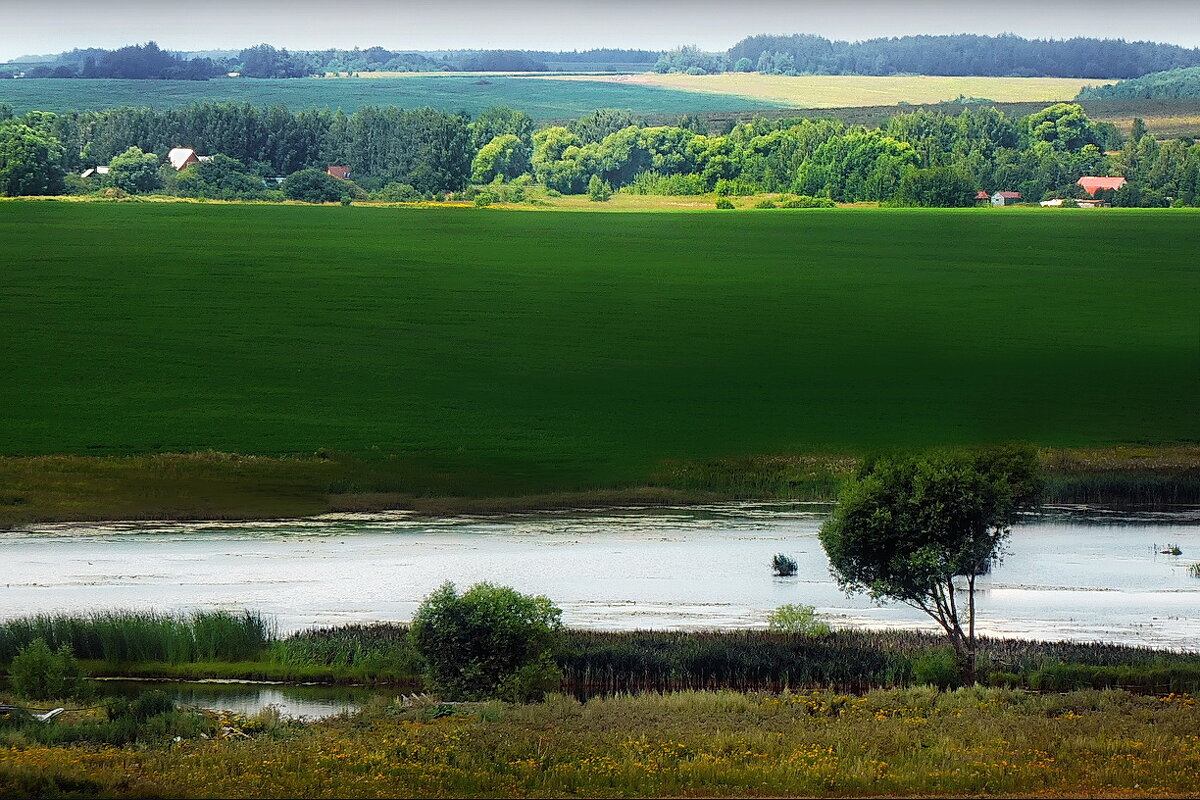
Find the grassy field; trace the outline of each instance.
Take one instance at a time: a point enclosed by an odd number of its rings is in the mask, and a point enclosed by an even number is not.
[[[475,113],[492,106],[503,105],[525,111],[536,119],[578,117],[602,107],[626,108],[641,113],[678,113],[724,109],[768,109],[780,105],[772,101],[649,86],[596,82],[530,80],[522,77],[491,75],[440,75],[413,73],[403,77],[338,79],[216,79],[208,81],[162,81],[99,79],[19,79],[0,82],[0,102],[12,106],[19,114],[32,110],[56,111],[93,110],[125,106],[168,108],[203,102],[233,102],[261,106],[285,105],[292,109],[315,108],[341,109],[349,113],[365,106],[431,107]]]
[[[728,96],[732,99],[751,98],[786,106],[804,108],[892,105],[899,103],[921,104],[952,100],[960,95],[985,98],[1000,102],[1051,102],[1073,99],[1084,84],[1080,79],[916,76],[807,75],[803,76],[763,75],[756,73],[724,73],[716,75],[696,75],[646,73],[635,75],[614,75],[530,76],[540,79],[581,83],[598,82],[629,86],[643,86]]]
[[[1200,389],[1195,306],[1200,274],[1191,255],[1200,244],[1196,213],[1128,210],[1081,215],[1041,210],[871,210],[541,214],[469,209],[428,210],[199,204],[17,202],[0,204],[0,235],[8,255],[0,312],[7,347],[0,452],[15,457],[58,453],[109,456],[209,450],[262,455],[307,454],[308,493],[335,474],[338,454],[349,453],[368,465],[333,491],[483,496],[632,486],[676,461],[806,452],[844,453],[878,447],[1022,439],[1057,447],[1196,441],[1195,397]],[[193,466],[145,462],[146,474],[187,483],[210,467],[203,457]],[[69,495],[74,464],[6,461],[13,472],[51,470]],[[244,492],[287,492],[259,475]],[[3,499],[12,508],[25,501],[10,480]],[[254,476],[252,458],[231,468]]]
[[[9,797],[868,797],[1195,797],[1200,773],[1200,739],[1196,735],[1197,712],[1192,696],[1142,697],[1112,691],[1041,695],[997,689],[970,689],[951,692],[924,688],[844,695],[827,692],[787,694],[684,693],[596,699],[583,704],[560,696],[540,705],[512,706],[495,703],[462,707],[394,703],[313,725],[282,724],[272,717],[221,720],[242,736],[203,740],[195,726],[172,745],[43,744],[18,731],[0,735],[0,792]]]

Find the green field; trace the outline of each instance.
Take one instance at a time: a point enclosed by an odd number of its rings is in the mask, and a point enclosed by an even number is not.
[[[5,355],[0,454],[67,453],[96,455],[212,449],[255,454],[312,453],[321,449],[398,458],[452,480],[455,491],[538,491],[620,485],[642,479],[662,460],[1019,439],[1056,447],[1197,441],[1196,397],[1200,394],[1199,215],[1187,211],[913,210],[751,211],[611,214],[200,204],[13,202],[0,204],[5,284],[0,306]]]
[[[615,107],[642,113],[678,113],[729,109],[748,110],[777,108],[780,104],[772,101],[649,86],[557,80],[539,80],[499,75],[415,75],[405,77],[345,79],[217,79],[209,81],[170,81],[98,79],[24,79],[0,81],[0,102],[10,105],[20,114],[34,109],[57,112],[95,110],[125,106],[168,108],[203,102],[233,102],[261,106],[283,105],[293,109],[316,108],[342,109],[348,113],[367,106],[432,107],[447,110],[465,110],[473,114],[492,106],[502,105],[525,111],[536,119],[579,117],[598,108]]]

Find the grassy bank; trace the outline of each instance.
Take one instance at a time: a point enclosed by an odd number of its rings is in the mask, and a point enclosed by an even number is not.
[[[411,463],[396,458],[243,456],[209,452],[117,457],[75,456],[0,457],[0,528],[43,522],[119,520],[256,519],[299,517],[332,512],[371,512],[405,509],[432,516],[601,507],[673,505],[742,499],[832,501],[857,462],[855,456],[804,454],[662,462],[635,484],[552,492],[522,491],[465,493],[457,474],[428,473]],[[1200,446],[1041,450],[1047,482],[1046,503],[1157,507],[1200,504]]]
[[[1061,695],[1034,695],[998,689],[973,689],[947,693],[929,689],[875,691],[861,696],[821,692],[798,694],[685,693],[597,699],[584,704],[562,697],[534,706],[479,705],[465,708],[380,706],[370,712],[306,726],[253,724],[249,738],[202,740],[193,734],[170,746],[49,746],[0,733],[0,788],[11,797],[109,796],[120,797],[556,797],[1069,796],[1114,797],[1197,796],[1200,744],[1195,734],[1196,710],[1191,696],[1139,697],[1120,692],[1078,692]]]

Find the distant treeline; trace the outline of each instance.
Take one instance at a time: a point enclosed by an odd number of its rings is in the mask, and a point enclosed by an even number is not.
[[[564,52],[501,50],[470,50],[429,53],[390,50],[380,47],[310,51],[291,51],[263,44],[247,48],[227,57],[190,57],[161,50],[154,41],[111,51],[97,48],[77,49],[54,56],[51,60],[21,69],[26,78],[100,78],[205,80],[230,73],[253,78],[293,78],[330,73],[466,71],[548,71],[548,63],[589,65],[600,63],[616,66],[632,64],[641,66],[652,64],[661,54],[657,51],[609,49]],[[14,77],[18,69],[0,65],[0,78]]]
[[[1095,78],[1130,78],[1160,71],[1200,66],[1200,48],[1189,49],[1169,44],[1078,37],[1064,40],[1032,40],[1010,34],[992,36],[968,34],[880,38],[857,42],[836,41],[809,34],[782,35],[764,34],[747,37],[723,53],[707,53],[689,45],[665,52],[629,49],[601,49],[565,52],[504,50],[474,50],[429,52],[395,51],[378,46],[353,50],[290,51],[263,44],[240,51],[236,56],[185,58],[164,52],[153,42],[108,51],[100,49],[75,50],[25,70],[25,77],[96,77],[205,79],[234,71],[246,77],[286,78],[328,73],[390,71],[547,71],[550,63],[593,68],[598,64],[615,67],[654,64],[655,71],[705,74],[732,71],[771,74],[841,74],[880,75],[903,74]],[[0,78],[12,75],[0,67]]]
[[[1200,67],[1190,67],[1153,73],[1109,85],[1085,87],[1078,96],[1079,100],[1138,99],[1200,99]]]
[[[656,71],[717,72],[726,70],[775,74],[848,74],[871,75],[912,74],[1033,77],[1126,78],[1161,70],[1200,65],[1200,49],[1187,49],[1176,45],[1087,38],[1060,40],[1032,40],[1009,34],[994,36],[964,34],[931,36],[925,35],[873,39],[859,42],[833,41],[819,36],[804,34],[785,36],[764,34],[747,37],[722,54],[704,54],[693,48],[680,48],[665,54],[656,66]]]
[[[77,180],[79,170],[112,163],[113,171],[156,169],[172,147],[193,147],[199,154],[224,156],[176,186],[174,170],[117,185],[133,192],[168,188],[203,196],[234,198],[260,195],[264,179],[337,164],[348,167],[354,180],[337,184],[347,196],[383,191],[382,199],[437,198],[475,186],[505,197],[503,186],[517,185],[511,196],[523,196],[530,182],[564,194],[614,190],[663,195],[792,193],[841,202],[873,201],[934,206],[970,205],[977,191],[1018,190],[1026,200],[1082,196],[1075,180],[1084,175],[1123,175],[1131,181],[1111,199],[1120,206],[1200,205],[1200,146],[1190,140],[1156,141],[1138,119],[1131,137],[1123,137],[1112,124],[1092,122],[1077,104],[1057,104],[1017,120],[987,105],[953,115],[924,109],[896,115],[879,128],[854,127],[835,119],[756,119],[719,134],[708,132],[692,114],[681,117],[676,125],[649,127],[631,111],[600,110],[567,124],[539,129],[527,114],[498,106],[474,117],[431,109],[366,108],[351,114],[227,104],[206,104],[161,111],[131,108],[62,114],[31,112],[18,119],[0,105],[0,194],[39,194],[65,190],[92,191],[104,185]],[[45,165],[37,182],[28,161],[36,151]]]

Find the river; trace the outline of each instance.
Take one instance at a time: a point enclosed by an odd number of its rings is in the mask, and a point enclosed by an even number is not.
[[[786,603],[812,604],[836,626],[933,628],[920,613],[899,605],[876,606],[862,597],[847,597],[833,582],[816,533],[830,508],[816,504],[731,503],[707,506],[534,513],[431,519],[405,513],[332,515],[299,521],[43,524],[0,535],[3,595],[0,618],[43,612],[85,612],[98,609],[255,609],[274,617],[283,633],[315,625],[408,620],[423,597],[445,580],[465,586],[488,580],[550,597],[562,608],[565,625],[598,629],[684,629],[760,627],[771,609]],[[1024,517],[1013,531],[1006,558],[980,585],[980,631],[990,635],[1200,649],[1200,579],[1189,575],[1188,565],[1200,560],[1200,509],[1140,513],[1059,507]],[[769,564],[777,551],[793,556],[800,565],[796,577],[775,578]],[[1161,554],[1166,544],[1178,544],[1182,556]]]

